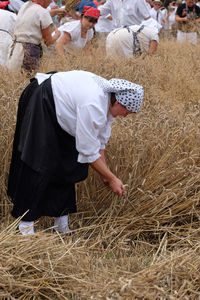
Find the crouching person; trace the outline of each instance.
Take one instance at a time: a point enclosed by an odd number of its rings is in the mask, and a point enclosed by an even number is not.
[[[114,57],[129,58],[134,57],[139,54],[146,53],[152,56],[156,52],[158,43],[159,42],[158,31],[157,29],[142,24],[140,25],[135,25],[127,26],[115,29],[108,34],[106,41],[106,53],[108,57]]]
[[[8,184],[8,193],[13,203],[12,216],[16,218],[23,216],[18,228],[23,235],[34,233],[34,221],[42,216],[48,216],[55,217],[54,229],[64,233],[69,231],[68,220],[68,214],[76,212],[75,183],[87,178],[89,165],[98,172],[114,193],[121,196],[126,192],[121,180],[112,173],[106,164],[104,156],[104,148],[110,136],[111,130],[110,126],[115,117],[120,116],[124,117],[130,114],[138,112],[142,104],[143,90],[141,86],[122,79],[115,79],[107,80],[90,72],[82,71],[70,71],[51,74],[37,73],[35,77],[22,93],[19,102],[17,119]]]

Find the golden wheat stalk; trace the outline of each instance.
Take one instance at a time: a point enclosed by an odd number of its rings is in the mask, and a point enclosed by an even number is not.
[[[73,10],[73,8],[77,3],[78,5],[80,1],[74,0],[68,0],[65,5],[65,11],[68,13]],[[58,13],[58,20],[60,21],[65,15],[63,12],[62,13]]]
[[[81,1],[73,0],[67,0],[66,4],[65,5],[65,10],[68,12],[72,10],[74,6],[80,2]]]

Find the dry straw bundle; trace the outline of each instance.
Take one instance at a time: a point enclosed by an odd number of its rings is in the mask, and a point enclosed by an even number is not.
[[[79,4],[80,1],[74,0],[67,0],[65,4],[65,10],[68,12],[72,10],[75,5]]]
[[[72,11],[75,5],[78,5],[80,1],[74,0],[66,0],[65,5],[65,9],[66,13],[68,13]],[[66,15],[63,13],[59,13],[58,20],[61,21],[61,19]]]
[[[40,72],[46,72],[52,70],[64,71],[74,69],[88,70],[108,78],[114,77],[123,78],[143,85],[145,90],[144,106],[139,114],[115,121],[112,127],[112,135],[106,149],[106,154],[109,166],[128,186],[128,192],[126,198],[119,198],[111,193],[96,174],[91,170],[87,181],[77,184],[78,213],[69,217],[73,236],[59,236],[53,233],[51,227],[53,223],[51,218],[44,218],[37,223],[35,236],[23,237],[16,233],[16,224],[9,214],[11,206],[6,196],[6,186],[16,114],[18,97],[29,81],[23,74],[16,76],[2,70],[3,78],[0,84],[1,101],[0,105],[1,115],[0,135],[1,139],[0,149],[1,159],[0,174],[2,222],[0,228],[0,275],[2,279],[0,290],[0,299],[125,299],[199,299],[200,294],[199,235],[200,162],[199,153],[200,95],[198,55],[199,47],[162,42],[155,57],[140,57],[136,60],[132,59],[115,61],[105,58],[102,51],[94,49],[93,56],[83,60],[82,53],[68,57],[64,63],[59,61],[49,53],[45,53]]]

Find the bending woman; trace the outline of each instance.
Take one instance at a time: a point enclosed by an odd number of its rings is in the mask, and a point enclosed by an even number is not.
[[[19,101],[17,122],[13,147],[13,152],[8,183],[8,194],[11,198],[14,205],[12,215],[17,218],[23,216],[19,228],[22,234],[34,233],[33,225],[35,220],[43,216],[55,217],[54,229],[61,232],[68,232],[68,213],[76,213],[75,183],[87,178],[89,165],[102,176],[103,182],[108,184],[111,190],[119,196],[123,196],[126,191],[122,182],[108,167],[104,155],[104,150],[111,133],[111,124],[116,116],[125,117],[140,110],[143,98],[143,87],[122,79],[115,78],[108,80],[89,72],[76,70],[67,72],[59,72],[52,75],[38,73],[24,91]]]
[[[61,31],[61,36],[56,43],[55,47],[57,52],[60,56],[64,57],[64,53],[66,49],[68,52],[72,52],[75,50],[79,50],[85,48],[88,44],[89,41],[93,38],[94,32],[93,30],[94,26],[97,22],[100,15],[100,11],[97,9],[92,7],[86,6],[85,7],[80,20],[77,20],[66,23],[60,27],[59,28],[60,33]]]
[[[141,53],[144,52],[150,55],[152,55],[156,52],[158,43],[159,42],[158,31],[153,28],[149,26],[141,25],[132,25],[125,27],[119,28],[111,31],[107,37],[106,44],[106,50],[107,56],[116,57],[123,57],[121,58],[129,57],[129,58]]]
[[[48,46],[55,42],[60,35],[60,33],[56,28],[54,37],[51,36],[50,26],[52,23],[52,19],[47,8],[51,0],[40,0],[40,2],[33,1],[29,0],[21,8],[17,16],[14,32],[15,39],[10,47],[7,62],[7,67],[12,70],[20,70],[22,66],[28,72],[38,69],[40,60],[42,53],[41,41],[44,40],[45,44]]]

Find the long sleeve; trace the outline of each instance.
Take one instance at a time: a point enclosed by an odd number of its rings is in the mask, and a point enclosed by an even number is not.
[[[85,105],[77,108],[77,112],[76,135],[76,147],[79,153],[78,161],[82,163],[89,162],[87,163],[93,162],[100,157],[99,150],[105,148],[105,144],[110,135],[110,124],[107,120],[107,118],[104,111],[103,111],[98,107],[94,105]]]
[[[109,15],[107,14],[112,14],[112,0],[107,0],[105,4],[104,5],[100,5],[98,8],[100,11],[102,16]]]

